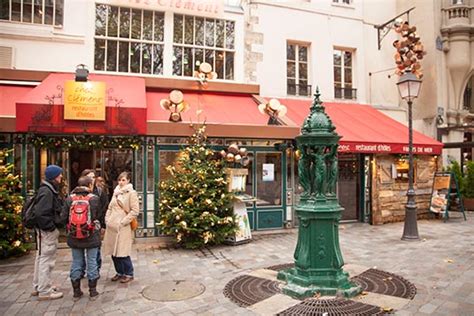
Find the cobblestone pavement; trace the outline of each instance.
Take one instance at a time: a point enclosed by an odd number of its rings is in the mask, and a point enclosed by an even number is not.
[[[268,266],[291,262],[297,235],[297,230],[289,230],[283,233],[264,235],[256,235],[251,243],[238,246],[225,246],[193,251],[178,249],[160,249],[142,244],[135,246],[132,258],[135,266],[136,280],[126,285],[109,281],[115,273],[110,258],[105,258],[98,287],[101,294],[98,300],[90,301],[87,295],[76,302],[72,302],[72,292],[68,276],[71,259],[69,249],[59,249],[57,264],[53,274],[55,284],[59,285],[65,294],[64,298],[52,301],[39,301],[30,295],[33,270],[33,254],[14,260],[0,261],[0,315],[66,315],[70,314],[105,315],[135,314],[146,315],[256,315],[251,309],[239,307],[224,296],[223,287],[234,278]],[[455,217],[445,223],[440,220],[418,221],[421,242],[406,242],[400,240],[404,223],[397,223],[375,226],[358,223],[341,225],[340,234],[341,249],[346,264],[380,269],[400,275],[416,285],[418,293],[413,300],[395,313],[399,315],[474,315],[474,213],[469,213],[467,222]],[[164,280],[184,280],[202,283],[206,288],[204,293],[188,300],[173,302],[156,302],[144,298],[141,293],[146,286]],[[87,287],[83,281],[83,291]]]

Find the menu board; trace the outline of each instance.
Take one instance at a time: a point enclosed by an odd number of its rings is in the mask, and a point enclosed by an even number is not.
[[[433,186],[430,205],[430,211],[436,213],[444,214],[447,211],[449,195],[451,190],[451,180],[452,174],[448,172],[437,172],[434,176]]]

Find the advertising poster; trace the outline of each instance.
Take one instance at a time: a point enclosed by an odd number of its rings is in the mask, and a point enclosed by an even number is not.
[[[442,214],[446,212],[447,208],[449,195],[450,191],[451,175],[450,173],[436,173],[434,177],[432,194],[431,199],[430,207],[430,211],[436,213],[440,213]]]
[[[262,169],[262,181],[267,182],[275,181],[274,180],[274,164],[263,164]]]

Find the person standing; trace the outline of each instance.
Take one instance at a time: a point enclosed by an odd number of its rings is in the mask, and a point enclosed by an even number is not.
[[[118,184],[115,189],[105,217],[106,229],[104,239],[104,245],[103,249],[104,255],[111,255],[116,272],[116,275],[110,280],[115,281],[120,280],[121,283],[126,283],[134,280],[134,271],[132,262],[130,257],[131,253],[133,237],[133,232],[130,225],[131,221],[138,216],[139,208],[138,196],[130,181],[130,175],[126,172],[122,172],[118,177]]]
[[[38,296],[38,300],[50,300],[62,298],[64,294],[51,285],[51,273],[55,266],[56,256],[58,244],[59,232],[58,227],[61,227],[61,211],[65,202],[59,197],[59,186],[61,182],[63,174],[63,169],[56,165],[48,165],[45,170],[45,178],[42,182],[38,190],[36,197],[36,202],[34,210],[36,215],[36,232],[38,249],[35,261],[34,275],[33,280],[33,289],[32,296]]]
[[[100,230],[101,228],[99,218],[100,210],[98,197],[92,193],[93,187],[93,179],[87,176],[83,176],[78,179],[78,186],[74,189],[66,200],[66,206],[64,207],[62,217],[67,224],[67,243],[72,252],[72,261],[70,273],[70,277],[73,290],[73,296],[74,300],[78,300],[83,294],[81,287],[81,279],[87,269],[87,274],[89,290],[91,300],[95,300],[99,294],[96,289],[99,276],[99,268],[97,259],[101,243],[100,236]]]

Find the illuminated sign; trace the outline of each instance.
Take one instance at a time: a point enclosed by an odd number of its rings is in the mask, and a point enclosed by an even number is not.
[[[105,121],[106,87],[105,82],[78,82],[70,80],[65,82],[64,93],[64,119],[68,120]]]
[[[107,0],[102,2],[112,5],[124,6],[155,10],[168,11],[176,13],[195,15],[214,17],[222,17],[224,10],[224,0]]]

